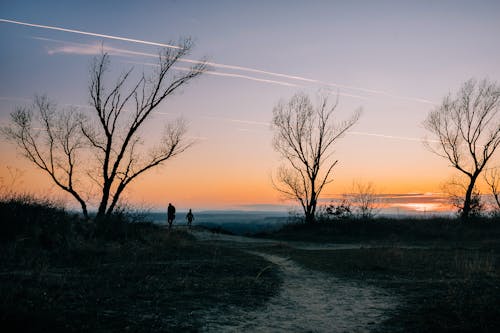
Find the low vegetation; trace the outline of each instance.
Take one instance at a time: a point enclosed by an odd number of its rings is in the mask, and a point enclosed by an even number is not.
[[[358,281],[362,284],[371,284],[385,289],[397,296],[399,305],[380,329],[381,332],[496,332],[500,324],[500,222],[494,219],[477,219],[465,221],[458,219],[413,219],[397,220],[380,218],[369,220],[346,220],[317,223],[313,225],[304,223],[292,223],[275,233],[264,235],[276,239],[328,243],[349,243],[361,248],[311,250],[297,249],[282,243],[278,246],[269,246],[265,250],[292,259],[307,268],[330,273],[339,278]]]
[[[52,332],[97,331],[114,332],[197,331],[204,326],[204,314],[214,309],[230,306],[253,307],[264,303],[277,290],[280,280],[276,270],[261,258],[233,249],[197,242],[187,232],[177,231],[169,232],[151,223],[128,221],[125,214],[115,214],[112,219],[98,224],[82,220],[50,201],[36,200],[29,196],[19,196],[0,200],[1,239],[0,248],[0,319],[2,331]]]
[[[233,306],[249,309],[263,305],[278,291],[281,280],[278,268],[261,258],[239,250],[230,244],[198,242],[188,232],[176,230],[170,232],[141,218],[132,219],[125,212],[118,212],[109,219],[97,223],[83,219],[48,200],[38,200],[27,195],[0,199],[1,238],[0,249],[0,317],[2,331],[49,331],[53,332],[94,331],[112,332],[199,331],[206,327],[206,314],[223,313]],[[396,220],[380,218],[371,220],[349,219],[312,223],[289,223],[278,231],[260,236],[288,241],[292,240],[322,243],[349,243],[360,248],[309,250],[295,248],[286,242],[260,246],[257,250],[290,258],[306,268],[329,273],[339,278],[383,288],[396,296],[398,306],[380,328],[380,332],[494,332],[500,324],[500,225],[496,219],[471,219],[467,221],[450,219],[416,219]]]
[[[380,332],[496,332],[500,324],[500,251],[492,249],[472,250],[468,249],[410,248],[389,247],[385,248],[366,248],[346,250],[300,250],[282,246],[266,249],[277,254],[288,257],[307,268],[330,273],[340,278],[358,281],[362,284],[371,284],[385,289],[397,296],[398,306],[389,319],[379,328]]]
[[[471,218],[466,221],[452,218],[408,218],[402,219],[380,218],[370,219],[348,218],[335,220],[325,220],[312,224],[304,223],[299,220],[292,221],[276,232],[261,233],[256,236],[284,240],[318,242],[357,242],[395,245],[399,243],[436,244],[462,245],[475,243],[500,242],[500,224],[497,218]]]

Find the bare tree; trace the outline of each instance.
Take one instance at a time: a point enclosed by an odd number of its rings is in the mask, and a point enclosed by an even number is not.
[[[490,190],[492,196],[496,204],[496,209],[493,210],[500,213],[500,168],[492,168],[489,170],[487,170],[484,176],[485,181],[487,184]]]
[[[302,93],[297,93],[287,102],[280,102],[274,107],[272,125],[275,133],[273,144],[274,148],[288,164],[288,166],[281,166],[273,180],[274,187],[288,198],[297,200],[303,209],[306,223],[314,222],[318,199],[325,185],[332,181],[332,170],[339,160],[332,159],[334,144],[344,133],[356,123],[360,115],[360,110],[356,111],[352,117],[345,121],[337,124],[334,123],[333,114],[338,104],[338,98],[332,106],[328,105],[328,98],[323,96],[318,107],[314,107],[308,96]]]
[[[460,216],[464,215],[463,214],[464,204],[465,197],[464,196],[469,186],[470,180],[466,175],[461,174],[459,175],[455,175],[449,178],[442,186],[442,190],[448,197],[450,204],[456,208]],[[469,207],[469,216],[480,216],[483,212],[484,206],[481,194],[476,185],[471,192]]]
[[[378,212],[381,203],[375,187],[372,182],[365,182],[355,181],[353,184],[353,190],[351,194],[346,195],[354,207],[358,217],[364,219],[370,219],[375,217]]]
[[[109,65],[109,57],[106,53],[94,59],[91,69],[89,90],[92,110],[90,114],[79,113],[74,110],[59,111],[46,97],[37,97],[32,108],[19,108],[11,114],[11,125],[2,131],[14,142],[28,159],[49,175],[56,185],[73,196],[80,204],[84,215],[88,217],[88,210],[84,187],[89,184],[89,180],[98,186],[100,194],[96,219],[111,215],[119,202],[120,196],[128,185],[143,173],[162,164],[167,160],[185,151],[193,143],[186,139],[186,125],[181,119],[166,125],[161,142],[146,153],[140,148],[145,144],[140,130],[162,102],[176,91],[206,71],[206,62],[202,61],[183,71],[175,70],[174,66],[180,59],[188,54],[192,46],[191,40],[185,39],[178,44],[178,48],[169,48],[161,50],[156,70],[149,77],[143,73],[134,81],[132,77],[133,68],[122,74],[110,88],[106,88],[106,76]]]
[[[462,88],[454,98],[450,95],[445,97],[441,105],[434,110],[430,112],[424,123],[424,127],[433,134],[437,142],[427,141],[426,144],[433,152],[449,161],[451,165],[468,178],[468,183],[465,192],[461,214],[462,218],[468,218],[471,211],[471,201],[477,179],[500,144],[500,86],[494,82],[484,80],[477,82],[471,79],[463,84]]]
[[[56,106],[45,96],[36,96],[33,105],[29,107],[20,107],[11,113],[11,126],[2,129],[4,134],[16,144],[24,156],[42,170],[48,174],[56,185],[73,196],[81,206],[83,214],[88,217],[87,205],[81,193],[75,187],[78,166],[82,161],[78,159],[79,153],[85,146],[84,138],[79,128],[81,116],[73,109],[57,112]]]

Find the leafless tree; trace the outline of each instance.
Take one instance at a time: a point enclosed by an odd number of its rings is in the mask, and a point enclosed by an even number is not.
[[[485,181],[487,184],[491,192],[491,194],[495,202],[497,207],[494,211],[500,212],[500,168],[492,168],[489,170],[487,170],[484,176]]]
[[[463,216],[464,202],[465,198],[464,194],[465,194],[468,188],[470,181],[469,177],[462,174],[458,175],[455,175],[451,177],[446,181],[442,184],[442,190],[448,197],[450,204],[456,208],[460,216]],[[469,207],[469,211],[468,216],[479,216],[483,213],[484,205],[481,194],[476,185],[471,192]]]
[[[287,102],[280,102],[274,107],[272,125],[275,133],[273,143],[274,148],[288,164],[279,168],[273,180],[274,187],[286,197],[298,201],[303,209],[306,223],[314,222],[318,199],[325,185],[332,181],[332,170],[338,161],[332,158],[334,144],[344,133],[356,123],[360,115],[360,110],[356,111],[352,117],[340,123],[334,123],[333,115],[338,103],[338,98],[333,105],[328,105],[328,99],[325,95],[321,98],[319,106],[314,107],[308,96],[303,93],[297,93]]]
[[[178,48],[168,48],[160,51],[157,67],[151,75],[141,74],[136,80],[132,79],[133,67],[118,77],[115,83],[107,88],[107,75],[109,67],[109,56],[105,54],[95,58],[91,67],[89,91],[92,111],[84,114],[73,109],[61,111],[45,97],[36,97],[34,105],[30,108],[19,108],[11,114],[11,125],[2,131],[13,141],[27,158],[50,176],[56,185],[73,196],[80,204],[84,215],[88,216],[88,206],[84,188],[91,181],[99,187],[97,219],[111,215],[119,202],[120,196],[128,185],[143,173],[162,164],[167,160],[185,151],[192,143],[186,139],[186,124],[181,120],[166,124],[161,142],[146,153],[143,148],[144,142],[141,129],[162,102],[176,91],[206,71],[206,61],[201,61],[182,71],[177,70],[173,67],[182,58],[187,55],[192,47],[192,40],[184,39],[178,44]]]
[[[426,144],[433,152],[449,161],[451,165],[467,177],[468,181],[461,211],[461,215],[464,219],[469,217],[471,210],[471,201],[477,180],[500,143],[500,87],[497,83],[484,80],[478,82],[471,79],[463,84],[462,88],[454,98],[450,95],[445,97],[441,105],[429,113],[424,123],[424,127],[431,132],[437,142],[427,141]]]
[[[381,202],[376,189],[372,182],[365,182],[355,181],[353,184],[353,192],[347,195],[349,201],[353,204],[356,214],[359,218],[366,219],[370,219],[376,216],[377,212],[378,213]]]

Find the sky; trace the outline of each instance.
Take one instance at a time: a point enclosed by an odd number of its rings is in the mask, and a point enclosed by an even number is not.
[[[421,141],[428,135],[422,125],[428,113],[440,103],[445,95],[456,90],[469,78],[500,80],[500,71],[498,33],[500,29],[500,1],[120,1],[0,1],[0,125],[7,125],[10,113],[18,106],[29,105],[35,94],[46,94],[62,107],[75,106],[82,108],[89,104],[88,83],[90,61],[103,47],[110,52],[113,73],[120,73],[133,66],[137,72],[150,71],[161,44],[172,44],[184,37],[191,37],[196,44],[187,59],[196,60],[206,58],[213,64],[211,71],[188,85],[162,105],[146,127],[147,139],[153,141],[161,132],[162,124],[181,116],[189,122],[189,135],[198,139],[194,147],[133,183],[125,197],[130,203],[159,208],[172,202],[182,209],[248,209],[287,205],[271,185],[271,174],[281,163],[279,155],[273,151],[271,122],[273,106],[301,91],[310,95],[314,101],[319,93],[338,94],[340,100],[335,119],[343,120],[361,106],[363,114],[356,126],[340,140],[335,148],[335,157],[339,162],[334,170],[334,182],[324,190],[323,200],[351,191],[353,182],[372,182],[380,193],[404,195],[403,209],[437,209],[434,200],[439,199],[443,182],[455,173],[448,163],[425,148]],[[13,147],[2,139],[0,151],[0,176],[6,184],[15,179],[16,186],[35,192],[60,194],[47,177],[25,161]]]

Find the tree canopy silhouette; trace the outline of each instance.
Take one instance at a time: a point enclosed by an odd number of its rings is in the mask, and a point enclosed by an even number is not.
[[[165,48],[160,51],[157,65],[150,75],[143,74],[132,79],[133,67],[121,75],[110,86],[107,79],[110,64],[109,55],[104,53],[95,59],[91,66],[89,92],[92,112],[81,112],[74,108],[61,110],[45,96],[37,96],[32,107],[20,107],[11,113],[11,124],[2,130],[7,137],[15,143],[27,159],[50,176],[53,182],[60,188],[73,196],[80,205],[84,215],[88,218],[88,203],[92,198],[99,197],[96,219],[111,215],[119,202],[120,197],[127,186],[145,172],[162,164],[169,159],[185,151],[193,142],[186,138],[187,127],[184,121],[180,119],[166,124],[160,141],[155,147],[145,148],[141,130],[158,108],[168,97],[204,72],[207,66],[205,61],[196,62],[191,67],[180,70],[174,68],[177,62],[191,51],[192,43],[190,39],[183,39],[178,44],[178,48]],[[99,195],[94,191],[97,185]]]
[[[303,209],[306,223],[314,222],[318,198],[325,185],[332,181],[332,170],[339,160],[333,159],[333,147],[336,141],[350,128],[358,121],[361,111],[357,110],[349,119],[339,123],[334,122],[333,115],[338,103],[338,97],[333,105],[329,105],[327,96],[322,96],[319,106],[315,107],[308,96],[303,93],[297,93],[287,102],[280,102],[274,107],[272,124],[274,131],[273,147],[287,163],[279,168],[273,179],[274,187],[286,197],[298,201]]]
[[[441,105],[429,113],[424,123],[424,127],[433,134],[435,142],[427,141],[426,145],[436,154],[446,159],[469,180],[465,190],[463,204],[460,210],[462,218],[468,218],[471,212],[472,200],[477,179],[483,171],[500,144],[500,87],[497,83],[486,80],[478,81],[471,79],[464,83],[456,96],[447,95]]]

